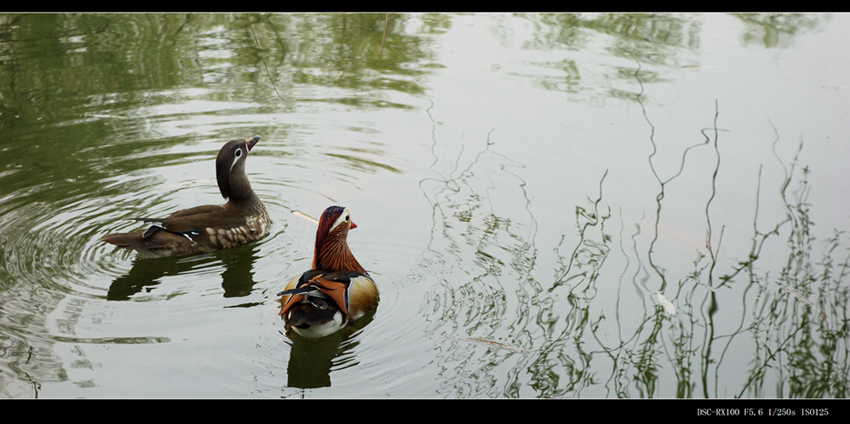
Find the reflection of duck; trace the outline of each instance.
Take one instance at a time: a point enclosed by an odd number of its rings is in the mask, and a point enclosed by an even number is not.
[[[357,228],[351,220],[349,210],[339,206],[331,206],[325,210],[319,221],[315,244],[314,258],[311,270],[291,280],[281,294],[282,309],[280,313],[287,325],[300,335],[310,338],[323,337],[334,333],[371,311],[377,306],[378,294],[376,285],[366,271],[357,261],[347,245],[347,236],[350,229]]]
[[[221,275],[221,287],[225,298],[245,297],[250,294],[255,283],[253,276],[254,272],[254,265],[257,259],[257,245],[246,244],[232,249],[227,249],[202,255],[175,257],[176,256],[148,258],[143,255],[134,258],[131,267],[126,273],[115,278],[109,287],[106,299],[112,301],[121,301],[128,300],[140,293],[155,292],[157,286],[164,282],[164,277],[182,276],[196,274],[201,269],[209,269],[213,267],[224,266]],[[170,297],[176,293],[166,288],[159,288],[167,292],[166,297]]]
[[[148,229],[130,233],[111,234],[104,236],[102,240],[120,247],[166,255],[176,255],[208,252],[240,245],[258,239],[264,235],[269,227],[270,219],[265,207],[251,187],[245,171],[245,164],[250,150],[261,138],[256,136],[246,141],[240,140],[230,141],[223,146],[216,159],[216,173],[218,185],[222,196],[229,201],[223,205],[207,205],[181,210],[164,219],[140,218],[129,219],[152,224]]]

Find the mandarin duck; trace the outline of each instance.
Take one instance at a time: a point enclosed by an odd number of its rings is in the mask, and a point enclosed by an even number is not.
[[[227,201],[224,205],[206,205],[177,211],[165,219],[143,218],[129,218],[127,219],[151,224],[148,228],[134,232],[110,234],[102,237],[102,241],[124,248],[165,256],[204,253],[237,246],[261,238],[266,232],[270,223],[270,217],[263,204],[252,189],[245,171],[245,165],[249,152],[258,142],[260,137],[256,136],[248,140],[236,140],[226,143],[220,150],[216,159],[216,174],[218,186],[221,194]]]
[[[349,209],[338,206],[331,206],[325,210],[320,218],[316,235],[314,254],[311,270],[293,278],[279,295],[282,307],[280,313],[287,326],[303,337],[312,338],[323,337],[337,332],[375,308],[378,302],[378,290],[373,280],[352,254],[347,243],[348,232],[357,226],[351,221]]]

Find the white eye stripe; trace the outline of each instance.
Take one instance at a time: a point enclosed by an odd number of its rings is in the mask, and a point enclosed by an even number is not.
[[[234,159],[230,167],[231,170],[237,164],[240,159],[242,155],[242,150],[241,148],[234,151]]]
[[[348,210],[349,209],[345,209],[342,214],[338,217],[331,227],[329,231],[329,232],[332,231],[341,224],[344,223],[348,222],[350,218],[350,214]]]

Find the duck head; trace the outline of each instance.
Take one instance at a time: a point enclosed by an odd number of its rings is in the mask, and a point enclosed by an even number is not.
[[[338,271],[355,271],[368,275],[366,271],[358,262],[351,252],[347,244],[347,237],[349,230],[357,227],[351,220],[349,209],[339,206],[332,206],[327,208],[320,217],[316,237],[313,265],[313,269],[333,272]]]
[[[254,193],[250,185],[245,169],[245,163],[248,156],[248,152],[259,142],[260,136],[255,136],[248,140],[234,140],[227,143],[221,148],[216,160],[216,176],[221,195],[226,199],[238,202],[251,198]]]

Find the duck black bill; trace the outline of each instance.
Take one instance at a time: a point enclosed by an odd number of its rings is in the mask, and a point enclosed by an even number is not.
[[[259,142],[260,138],[260,136],[254,136],[254,137],[248,140],[246,140],[246,143],[249,151]]]

